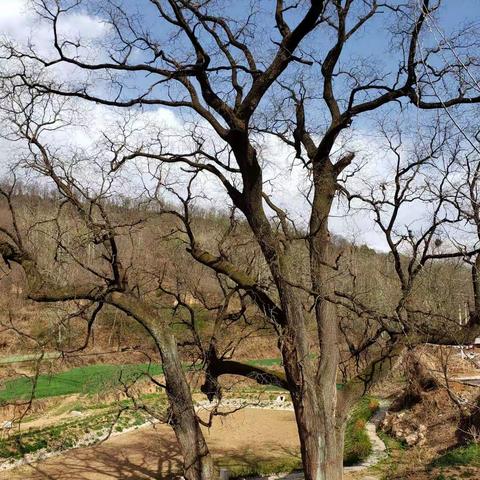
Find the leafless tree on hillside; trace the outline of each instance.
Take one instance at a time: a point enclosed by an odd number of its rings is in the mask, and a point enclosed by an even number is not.
[[[8,75],[32,90],[62,98],[71,97],[118,108],[162,106],[179,109],[208,124],[216,136],[216,148],[206,143],[181,155],[154,144],[115,156],[112,166],[119,170],[136,158],[183,165],[187,170],[207,173],[222,185],[232,204],[244,215],[267,263],[275,287],[272,295],[247,274],[243,265],[233,264],[194,241],[189,250],[194,259],[235,282],[279,329],[278,341],[298,425],[305,479],[334,480],[341,479],[345,423],[352,405],[365,393],[365,377],[373,383],[389,371],[392,355],[405,349],[404,331],[389,330],[387,346],[339,392],[336,387],[339,364],[339,325],[335,307],[339,297],[334,290],[335,254],[329,231],[329,218],[341,175],[348,171],[356,154],[350,148],[335,152],[341,136],[361,116],[387,106],[400,115],[399,104],[408,112],[451,109],[480,102],[478,91],[463,67],[465,61],[475,74],[479,62],[465,50],[479,41],[469,27],[455,33],[450,40],[456,47],[455,54],[427,36],[442,2],[419,0],[404,3],[343,0],[296,2],[277,0],[258,10],[265,19],[262,23],[251,5],[239,14],[227,4],[212,1],[152,0],[142,2],[148,22],[131,16],[126,5],[113,1],[93,3],[101,8],[95,10],[112,27],[104,61],[92,61],[82,55],[81,39],[66,39],[59,27],[64,16],[92,3],[38,0],[33,3],[44,20],[50,22],[54,35],[54,55],[47,57],[34,49],[5,44],[2,50],[9,67]],[[268,192],[256,129],[281,133],[307,171],[309,216],[307,232],[301,236],[308,247],[308,284],[299,287],[296,276],[296,252],[291,247],[298,238],[287,213]],[[156,334],[171,385],[187,394],[177,359],[165,354],[172,349],[170,338],[144,306],[125,293],[126,275],[116,257],[113,229],[104,223],[98,229],[93,222],[91,231],[107,252],[112,270],[108,278],[113,286],[104,299],[140,318],[139,308],[148,317],[141,321]],[[368,60],[353,50],[353,62],[347,58],[351,44],[381,17],[385,43],[391,42],[397,61],[380,68],[374,48]],[[31,78],[28,72],[34,66],[49,69],[65,65],[79,73],[79,81],[64,82]],[[9,241],[2,245],[3,257],[20,264],[33,279],[38,277],[31,260]],[[313,292],[317,348],[312,352],[303,301],[305,290]],[[200,451],[206,449],[203,440],[190,446],[197,472],[187,478],[209,478],[213,472]],[[280,97],[283,111],[290,111],[287,124],[277,125],[276,118],[262,116],[273,97]],[[199,439],[193,411],[178,428],[179,437]],[[70,297],[62,290],[43,295],[58,299]],[[423,259],[424,243],[428,232],[417,247]],[[75,296],[93,294],[76,287]],[[128,75],[137,89],[126,89]],[[104,91],[90,77],[108,86]],[[403,267],[396,269],[403,283]],[[31,291],[40,283],[31,279]],[[312,81],[295,82],[304,76]],[[278,169],[275,157],[268,160]],[[270,210],[277,220],[271,221]]]
[[[15,210],[12,204],[10,229],[2,227],[2,232],[7,241],[2,243],[0,249],[3,259],[10,265],[14,263],[21,265],[25,273],[27,297],[38,302],[74,302],[78,301],[95,304],[99,310],[103,305],[110,305],[125,313],[139,323],[154,341],[160,355],[165,377],[167,395],[170,401],[172,423],[184,457],[185,473],[188,478],[198,478],[203,475],[213,476],[213,464],[196,416],[190,389],[178,352],[176,340],[167,322],[159,321],[159,312],[154,303],[141,298],[136,288],[131,269],[128,264],[128,255],[123,254],[125,247],[124,242],[138,225],[139,221],[115,217],[106,203],[112,192],[114,179],[102,176],[101,169],[96,173],[100,175],[100,188],[96,191],[83,185],[81,180],[72,176],[71,172],[83,164],[81,152],[77,152],[66,162],[56,147],[42,143],[45,133],[63,127],[63,104],[57,104],[53,97],[35,96],[22,92],[12,96],[8,107],[3,106],[13,124],[12,135],[27,140],[28,150],[22,164],[52,181],[60,194],[57,212],[48,222],[51,227],[51,238],[45,228],[43,249],[38,249],[36,259],[31,255],[23,234],[19,229]],[[69,270],[59,282],[45,267],[48,262],[48,254],[53,251],[58,265]],[[95,252],[92,259],[84,252],[89,246]]]

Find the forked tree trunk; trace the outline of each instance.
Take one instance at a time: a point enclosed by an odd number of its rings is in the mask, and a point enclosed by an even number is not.
[[[276,239],[262,208],[262,188],[261,171],[251,178],[244,178],[244,194],[248,201],[246,205],[241,206],[258,241],[276,284],[283,314],[285,318],[279,341],[286,375],[293,401],[301,446],[302,460],[306,480],[341,480],[343,475],[343,426],[338,429],[336,380],[339,358],[337,317],[327,297],[333,298],[333,275],[330,267],[332,247],[328,230],[328,218],[336,189],[336,172],[328,157],[323,162],[315,161],[313,174],[315,186],[309,232],[310,271],[315,300],[315,312],[320,350],[320,361],[312,357],[310,335],[298,290],[291,286],[295,279],[290,267],[295,261]],[[242,152],[238,152],[237,158],[242,158]]]
[[[341,480],[343,472],[343,423],[338,427],[336,384],[336,364],[329,365],[335,373],[330,375],[329,383],[317,375],[316,359],[312,357],[309,347],[308,331],[304,328],[306,323],[300,320],[302,313],[298,300],[291,295],[291,291],[289,285],[282,285],[282,309],[291,317],[288,323],[295,324],[296,328],[292,329],[287,328],[282,339],[282,356],[294,407],[300,442],[305,480]],[[335,363],[335,353],[332,359]],[[334,349],[338,348],[335,342]]]

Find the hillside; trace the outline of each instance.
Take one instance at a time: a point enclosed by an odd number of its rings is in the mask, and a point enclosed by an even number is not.
[[[120,224],[122,261],[128,264],[128,275],[139,295],[154,298],[163,317],[167,318],[179,336],[185,340],[189,333],[186,318],[194,314],[196,327],[205,335],[211,334],[214,313],[222,301],[222,286],[210,271],[191,258],[178,220],[173,215],[160,215],[141,204],[135,207],[121,199],[109,205],[112,216]],[[42,351],[65,351],[73,363],[92,362],[92,354],[105,354],[97,360],[116,363],[117,352],[140,350],[154,355],[154,345],[144,334],[142,327],[117,310],[106,306],[100,311],[88,337],[88,314],[81,311],[81,303],[66,305],[34,302],[25,298],[25,282],[20,269],[3,264],[0,291],[1,323],[3,327],[0,356],[8,357]],[[109,266],[82,236],[81,228],[67,206],[58,212],[58,200],[47,191],[41,192],[25,188],[13,200],[19,226],[25,234],[29,250],[49,277],[80,282],[96,277],[87,270],[100,274]],[[372,310],[381,313],[390,313],[398,299],[398,284],[391,256],[366,247],[354,245],[336,236],[337,261],[336,287],[353,293]],[[415,302],[424,309],[454,319],[466,319],[472,299],[470,275],[468,268],[458,261],[444,261],[433,264],[426,269],[414,293]],[[232,224],[229,217],[217,212],[199,210],[192,223],[196,239],[203,247],[218,255],[220,241],[221,252],[247,267],[268,290],[269,274],[259,255],[258,248],[241,219]],[[240,344],[236,353],[242,358],[269,358],[278,356],[278,351],[269,331],[269,327],[249,305],[249,315],[257,318],[254,331],[249,331],[248,347]],[[308,284],[308,259],[304,243],[297,241],[298,259],[295,266],[300,283]],[[0,205],[0,224],[9,229],[13,224],[5,200]],[[339,312],[348,326],[352,324],[351,312],[340,308]],[[240,307],[238,298],[228,306],[232,311]],[[245,325],[232,324],[232,328],[244,329]],[[180,299],[188,308],[177,306]]]

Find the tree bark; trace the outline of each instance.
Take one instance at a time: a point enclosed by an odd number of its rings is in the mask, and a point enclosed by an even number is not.
[[[188,480],[210,480],[215,478],[215,471],[214,464],[207,445],[196,414],[190,388],[179,356],[175,337],[158,319],[155,311],[137,299],[121,293],[112,293],[111,303],[138,320],[148,331],[155,341],[161,357],[165,380],[166,389],[171,413],[170,422],[175,433],[183,459],[183,475]]]
[[[472,278],[472,282],[474,297],[474,308],[470,315],[472,320],[476,323],[480,323],[480,255],[477,255],[471,269]]]
[[[328,220],[336,189],[336,172],[329,158],[325,158],[314,163],[313,170],[314,192],[310,222],[309,252],[310,256],[310,273],[312,285],[312,289],[315,293],[315,313],[320,351],[320,355],[315,380],[318,398],[317,412],[322,430],[317,437],[321,449],[316,480],[337,480],[342,478],[343,472],[343,425],[338,426],[339,416],[337,409],[337,393],[336,384],[339,359],[338,336],[338,325],[334,306],[326,299],[334,297],[334,281],[332,277],[332,248],[328,224]],[[316,448],[312,443],[310,449]]]
[[[344,425],[337,425],[336,417],[330,419],[330,408],[326,409],[318,404],[316,392],[313,398],[310,394],[305,392],[302,396],[297,397],[294,402],[295,414],[298,427],[304,471],[305,480],[341,480],[343,476],[343,469]]]
[[[196,415],[190,389],[181,366],[174,337],[170,335],[166,340],[166,344],[162,354],[162,359],[170,407],[172,415],[171,422],[173,428],[182,453],[184,477],[188,480],[212,480],[215,476],[215,471],[213,461]]]
[[[332,375],[333,384],[324,384],[315,367],[316,359],[312,357],[303,315],[297,299],[291,296],[290,286],[283,285],[281,298],[283,311],[286,313],[287,323],[281,343],[282,356],[287,379],[289,384],[298,428],[305,480],[341,480],[343,473],[343,417],[339,419],[337,409],[336,378],[336,363],[328,366],[335,369]],[[336,354],[329,347],[328,351],[335,359]],[[336,342],[332,349],[337,349]],[[326,310],[329,314],[333,312]]]

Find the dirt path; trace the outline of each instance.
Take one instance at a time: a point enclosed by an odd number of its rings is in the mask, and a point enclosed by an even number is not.
[[[165,478],[181,470],[180,457],[173,432],[167,425],[157,425],[114,437],[97,446],[72,450],[34,465],[12,470],[0,472],[0,480],[113,480],[132,480]],[[254,409],[245,409],[227,417],[218,419],[213,427],[204,433],[214,455],[227,457],[243,463],[264,458],[298,456],[298,437],[293,413],[289,411],[281,411]]]

